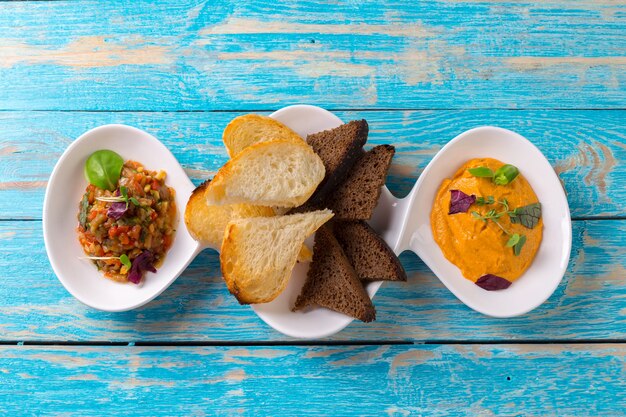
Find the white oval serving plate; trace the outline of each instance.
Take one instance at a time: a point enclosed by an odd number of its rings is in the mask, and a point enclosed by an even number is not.
[[[553,169],[538,149],[523,137],[511,131],[494,127],[480,127],[463,133],[444,146],[423,171],[407,198],[397,199],[384,186],[371,223],[397,254],[410,249],[422,259],[452,293],[468,306],[484,314],[495,317],[510,317],[526,313],[543,303],[556,289],[567,267],[571,245],[571,222],[565,193]],[[182,214],[193,186],[172,154],[154,137],[141,130],[121,125],[108,125],[86,132],[66,150],[53,171],[46,193],[43,218],[45,244],[54,271],[71,294],[87,305],[106,311],[123,311],[138,307],[153,299],[171,284],[202,249],[190,236],[182,220]],[[544,224],[543,240],[533,264],[518,281],[505,290],[490,292],[483,290],[462,276],[458,268],[445,259],[433,239],[430,226],[430,211],[435,194],[443,179],[451,177],[466,160],[478,157],[491,157],[517,166],[530,183],[542,204]],[[91,263],[79,259],[83,254],[75,233],[78,203],[87,183],[83,176],[84,163],[89,154],[98,149],[112,149],[126,159],[136,159],[150,169],[162,169],[168,172],[167,184],[176,189],[179,215],[179,224],[174,244],[157,274],[148,274],[142,287],[120,284],[104,279]],[[345,328],[353,319],[342,314],[321,308],[300,312],[291,312],[292,307],[304,283],[309,264],[297,264],[286,289],[273,302],[251,306],[257,315],[270,326],[288,336],[310,339],[327,337]],[[334,114],[315,106],[297,105],[284,108],[270,115],[303,136],[343,124]],[[382,282],[367,284],[368,295],[373,298]]]

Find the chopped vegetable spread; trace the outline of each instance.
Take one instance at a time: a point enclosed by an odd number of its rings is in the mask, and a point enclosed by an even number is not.
[[[173,189],[165,185],[165,171],[147,171],[140,163],[133,161],[125,161],[118,172],[117,167],[119,161],[111,151],[107,151],[104,158],[89,158],[90,163],[85,168],[85,175],[90,182],[79,204],[78,224],[78,237],[85,253],[108,278],[120,282],[140,283],[145,271],[156,272],[156,267],[162,263],[166,253],[173,243],[176,219],[175,193]],[[113,161],[112,169],[104,168],[100,165]]]

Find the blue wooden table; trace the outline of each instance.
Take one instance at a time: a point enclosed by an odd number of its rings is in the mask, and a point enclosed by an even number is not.
[[[525,1],[475,0],[316,2],[177,1],[152,3],[146,1],[0,2],[0,414],[117,415],[475,415],[626,415],[626,3],[622,0],[563,0]],[[377,321],[371,324],[354,323],[331,339],[303,344],[275,332],[229,295],[221,279],[217,253],[205,250],[167,291],[143,308],[120,314],[98,312],[79,303],[59,284],[47,260],[42,237],[42,201],[49,174],[64,149],[85,130],[107,123],[126,123],[146,130],[165,142],[196,183],[212,176],[228,158],[221,144],[221,130],[234,116],[251,111],[265,114],[283,106],[300,103],[315,104],[334,111],[343,119],[366,118],[371,126],[370,144],[393,142],[398,149],[387,185],[397,195],[405,195],[430,159],[451,138],[470,127],[491,124],[515,130],[535,143],[553,165],[567,192],[573,220],[573,244],[569,268],[559,288],[544,305],[523,317],[495,320],[468,309],[447,290],[413,253],[400,256],[409,276],[407,285],[385,285],[376,297]]]

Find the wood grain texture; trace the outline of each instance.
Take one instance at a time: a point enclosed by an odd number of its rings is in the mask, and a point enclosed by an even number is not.
[[[317,1],[178,1],[101,2],[93,0],[78,2],[65,1],[36,3],[0,2],[0,109],[79,110],[182,110],[269,109],[300,102],[338,108],[625,108],[624,87],[626,80],[626,5],[620,1],[475,1],[441,0],[429,2],[325,2],[321,8]]]
[[[201,0],[110,2],[0,2],[0,343],[0,415],[99,415],[436,415],[554,415],[623,416],[626,402],[626,344],[589,343],[593,341],[626,341],[626,123],[626,2],[619,0],[471,0],[322,2]],[[529,138],[547,157],[565,185],[574,221],[571,262],[563,282],[545,304],[526,316],[506,320],[484,317],[461,304],[412,253],[400,256],[410,276],[406,284],[384,284],[375,299],[378,320],[371,324],[354,323],[330,341],[378,341],[377,346],[139,347],[133,343],[290,342],[229,295],[221,279],[216,252],[204,251],[166,292],[143,308],[125,313],[104,313],[85,307],[65,291],[52,272],[43,245],[40,219],[44,190],[53,167],[65,148],[85,130],[107,123],[127,123],[151,132],[169,147],[196,183],[212,176],[227,158],[220,135],[227,121],[248,109],[269,111],[295,103],[316,104],[329,109],[368,109],[337,112],[345,120],[367,117],[371,127],[370,144],[393,142],[398,150],[387,186],[399,197],[407,193],[429,160],[447,141],[468,128],[489,124],[510,128]],[[122,342],[131,346],[15,346],[19,342]],[[393,341],[444,342],[440,345],[392,345]],[[568,340],[586,341],[579,344],[559,344]]]
[[[40,221],[9,221],[0,224],[0,341],[82,341],[117,342],[140,341],[161,342],[170,341],[235,342],[292,340],[274,331],[261,321],[248,306],[240,306],[228,292],[222,280],[217,252],[207,250],[201,254],[167,291],[146,306],[133,311],[121,313],[105,313],[86,307],[72,297],[57,280],[48,263],[42,239]],[[376,296],[377,320],[370,324],[355,322],[329,340],[350,341],[369,340],[454,341],[515,340],[626,339],[626,279],[626,221],[622,220],[574,221],[572,258],[564,280],[546,303],[526,316],[508,319],[492,319],[471,310],[456,299],[412,252],[400,256],[409,276],[408,283],[385,283]]]
[[[370,125],[369,144],[392,143],[398,148],[387,184],[393,192],[400,196],[406,195],[422,170],[440,148],[452,138],[467,129],[482,125],[495,125],[511,129],[525,136],[538,146],[558,172],[566,188],[573,217],[626,216],[626,189],[623,185],[626,177],[626,111],[547,111],[474,110],[470,111],[374,111],[336,112],[344,120],[366,118]],[[0,219],[40,219],[45,186],[55,163],[68,145],[88,129],[107,123],[125,123],[147,130],[165,143],[196,183],[211,177],[228,158],[220,138],[225,125],[240,113],[209,113],[43,112],[0,112]]]
[[[0,352],[0,410],[4,415],[43,414],[86,416],[220,415],[351,416],[355,415],[510,416],[622,416],[626,399],[626,347],[622,345],[592,345],[417,346],[247,347],[59,347],[1,346]]]

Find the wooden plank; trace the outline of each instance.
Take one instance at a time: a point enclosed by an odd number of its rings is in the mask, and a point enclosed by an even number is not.
[[[69,347],[0,346],[0,410],[6,415],[20,415],[24,413],[86,416],[99,415],[251,415],[319,416],[324,415],[383,415],[396,416],[419,415],[447,416],[466,415],[478,416],[507,415],[543,416],[564,415],[614,416],[623,414],[626,397],[626,346],[622,344],[584,345],[388,346],[244,347]]]
[[[529,111],[478,110],[474,111],[414,111],[336,112],[344,120],[367,118],[370,124],[370,144],[394,143],[398,150],[388,181],[389,188],[399,196],[406,195],[427,163],[445,143],[466,129],[489,124],[509,128],[529,138],[545,154],[560,176],[568,193],[572,215],[576,217],[611,216],[624,216],[626,196],[626,165],[620,162],[626,160],[626,111]],[[40,219],[46,181],[63,150],[77,137],[88,129],[107,123],[125,123],[147,130],[167,145],[196,183],[212,176],[227,159],[221,140],[221,134],[228,121],[240,113],[184,113],[0,112],[0,219]]]
[[[541,1],[443,0],[417,3],[392,0],[372,5],[368,3],[303,1],[296,3],[286,0],[246,2],[231,0],[204,3],[198,0],[120,3],[94,1],[44,3],[0,2],[0,109],[123,110],[162,110],[269,109],[302,102],[337,108],[624,108],[624,84],[626,80],[626,26],[624,1]]]
[[[58,282],[50,267],[45,253],[39,221],[0,221],[0,341],[152,341],[269,341],[291,340],[274,331],[261,321],[248,306],[240,306],[228,292],[222,281],[217,254],[213,251],[204,251],[166,292],[143,308],[126,313],[104,313],[86,307],[73,298]],[[626,220],[601,220],[574,222],[572,255],[566,276],[554,295],[542,306],[525,316],[508,319],[493,319],[474,312],[459,302],[434,276],[415,255],[407,253],[400,257],[409,274],[408,283],[386,283],[375,297],[377,321],[370,324],[355,322],[330,340],[356,341],[363,340],[387,341],[391,340],[438,341],[528,340],[609,339],[626,339]]]

